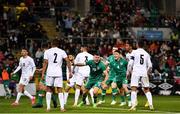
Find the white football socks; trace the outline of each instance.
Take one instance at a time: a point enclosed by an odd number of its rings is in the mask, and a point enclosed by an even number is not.
[[[145,94],[148,101],[149,105],[153,105],[152,100],[152,96],[151,92],[149,92],[145,93]]]
[[[58,93],[59,103],[60,101],[60,106],[61,110],[64,109],[64,97],[63,93]]]
[[[46,92],[46,99],[47,109],[49,110],[50,109],[51,97],[52,93],[50,92]]]

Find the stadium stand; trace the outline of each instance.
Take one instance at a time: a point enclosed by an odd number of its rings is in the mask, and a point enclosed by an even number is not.
[[[151,54],[153,65],[153,72],[151,80],[158,83],[160,82],[164,82],[165,79],[179,86],[175,86],[177,91],[179,91],[180,62],[179,61],[180,55],[179,42],[180,22],[179,18],[174,16],[168,16],[161,14],[156,7],[150,9],[142,7],[137,7],[131,2],[123,0],[91,0],[91,6],[89,11],[86,16],[81,16],[78,12],[70,10],[68,3],[64,1],[60,3],[56,3],[50,0],[51,1],[38,1],[31,3],[30,1],[23,4],[16,3],[13,5],[0,5],[0,64],[10,64],[12,70],[14,68],[17,62],[17,58],[19,55],[15,52],[22,47],[20,46],[25,46],[29,47],[31,54],[36,60],[39,59],[38,53],[41,47],[41,39],[47,39],[47,33],[44,29],[43,25],[39,23],[40,18],[56,18],[56,24],[55,28],[64,34],[63,38],[59,38],[60,47],[66,50],[68,54],[76,55],[78,52],[81,44],[87,44],[89,48],[90,52],[94,50],[99,50],[101,54],[105,58],[112,53],[111,52],[113,46],[118,46],[124,49],[124,43],[133,41],[133,47],[136,43],[136,37],[130,27],[153,27],[157,28],[164,27],[171,28],[173,32],[171,34],[170,40],[166,41],[156,41],[146,40],[143,35],[140,40],[144,40],[144,44],[147,51]],[[31,38],[31,42],[25,43],[27,38]],[[4,63],[4,59],[10,62],[8,63]],[[36,61],[37,65],[39,63]]]

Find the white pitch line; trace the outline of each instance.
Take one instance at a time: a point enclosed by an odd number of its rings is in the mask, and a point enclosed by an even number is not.
[[[130,112],[129,113],[133,112],[133,114],[141,114],[139,113],[145,114],[143,113],[147,114],[151,114],[155,113],[162,114],[180,114],[180,113],[171,112],[161,111],[155,111],[157,110],[153,111],[147,110],[137,109],[137,112],[135,111],[128,111],[128,109],[116,108],[109,107],[111,108],[105,107],[99,107],[95,108],[91,107],[84,107],[82,108],[86,108],[89,109],[87,108],[92,109],[99,109],[114,110],[123,111],[127,111],[127,113]],[[43,113],[0,113],[1,114],[45,114]],[[85,114],[107,114],[107,112],[102,112],[96,113],[98,112],[94,112],[90,113],[88,112]],[[71,112],[67,113],[69,112],[65,113],[67,112],[63,113],[64,114],[73,114],[86,113],[84,112],[79,112],[75,113]],[[58,113],[53,113],[49,112],[51,113],[46,113],[49,114],[60,114]],[[113,113],[117,113],[119,112],[115,112]],[[126,112],[122,112],[125,113],[126,113]],[[80,106],[79,108],[81,108]],[[141,112],[138,112],[139,111]]]
[[[172,112],[160,111],[156,110],[152,111],[149,110],[137,109],[136,111],[131,111],[129,111],[129,109],[115,108],[109,107],[111,108],[105,107],[97,107],[97,109],[106,109],[109,110],[107,109],[112,110],[116,110],[123,111],[127,111],[127,113],[130,112],[128,113],[133,112],[133,114],[136,114],[136,112],[137,111],[137,112],[138,114],[141,112],[151,113],[157,113],[161,114],[162,112],[162,114],[167,113],[172,114],[170,113],[176,114],[180,114],[180,113]],[[96,109],[96,108],[91,107],[87,107],[87,108],[91,108]],[[139,113],[138,113],[139,110],[140,112]],[[113,112],[116,113],[118,112]],[[84,108],[84,107],[83,106],[83,108]]]
[[[162,111],[155,111],[157,110],[153,111],[147,110],[138,109],[135,111],[129,111],[129,109],[115,108],[113,108],[109,107],[111,108],[105,107],[97,107],[97,109],[107,109],[111,110],[109,109],[114,110],[126,111],[133,112],[139,111],[144,112],[152,112],[150,113],[156,112],[160,112],[158,113],[162,112],[165,113]],[[96,108],[90,107],[87,108],[91,108],[95,109]]]

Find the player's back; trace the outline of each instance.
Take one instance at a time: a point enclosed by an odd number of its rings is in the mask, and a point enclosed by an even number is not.
[[[84,63],[88,61],[93,59],[93,55],[89,54],[91,53],[86,52],[82,52],[78,54],[75,59],[75,64],[78,63]],[[83,73],[88,74],[90,73],[84,73],[86,72],[90,72],[90,70],[89,66],[84,66],[82,67],[78,67],[78,72],[81,73],[85,74]]]
[[[61,65],[62,67],[63,58],[66,58],[67,56],[67,55],[64,50],[61,49],[56,47],[52,47],[54,48],[51,48],[45,51],[44,55],[44,59],[47,59],[48,61],[47,75],[50,76],[62,76],[62,70]]]
[[[134,59],[133,62],[134,60],[133,65],[133,72],[143,76],[147,76],[147,72],[148,68],[152,66],[151,59],[150,61],[150,56],[144,49],[140,48],[137,49],[132,52],[132,59]]]

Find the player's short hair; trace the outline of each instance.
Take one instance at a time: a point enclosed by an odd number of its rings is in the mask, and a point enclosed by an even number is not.
[[[59,44],[59,40],[57,39],[53,39],[51,43],[52,43],[52,46],[57,46],[58,48]]]
[[[22,50],[26,50],[28,52],[30,51],[26,48],[24,47],[23,46]]]
[[[27,55],[31,56],[30,52],[29,52],[28,48],[24,47],[20,50],[26,50],[28,54]]]
[[[92,54],[94,55],[101,56],[101,55],[99,51],[94,51]]]
[[[126,43],[130,45],[128,46],[131,46],[132,48],[133,44],[133,42],[134,41],[130,40]]]
[[[88,49],[88,46],[84,44],[80,46],[83,48]]]
[[[122,50],[120,49],[113,51],[116,52],[120,54],[122,54]]]
[[[138,46],[141,48],[145,47],[144,46],[144,42],[141,38],[141,40],[137,41]]]
[[[84,44],[82,45],[80,46],[82,47],[88,47],[88,46]]]

